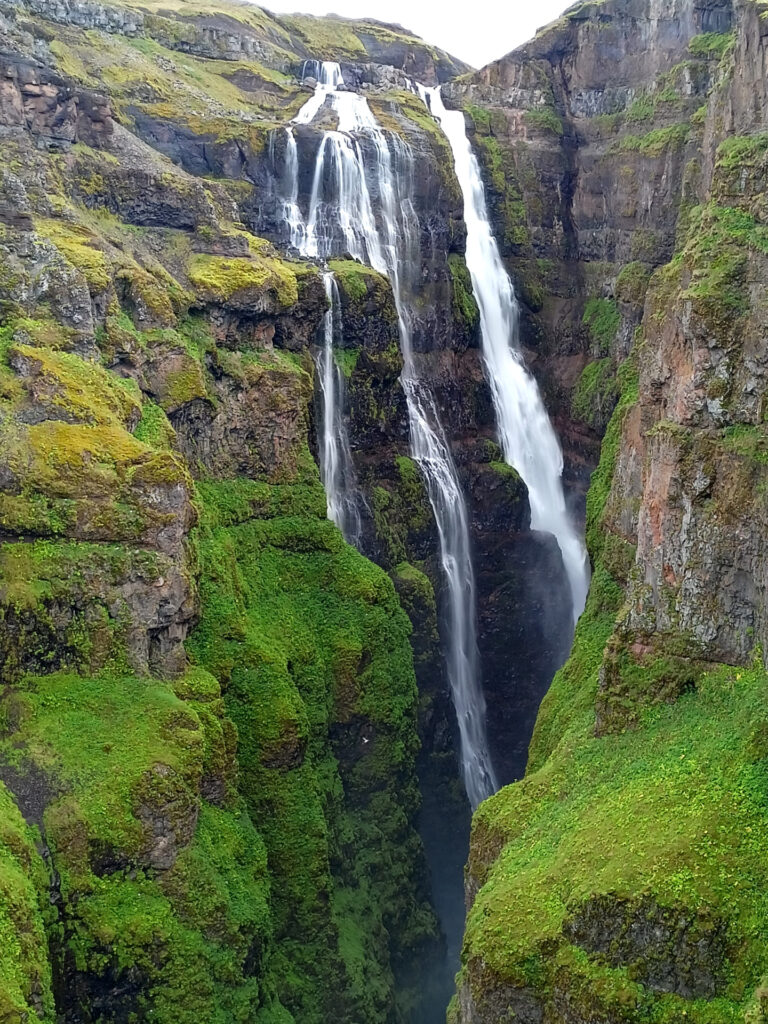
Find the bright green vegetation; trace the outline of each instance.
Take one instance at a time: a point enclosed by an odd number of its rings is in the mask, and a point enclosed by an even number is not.
[[[617,140],[612,148],[613,152],[635,152],[646,157],[660,157],[669,147],[680,148],[685,145],[690,134],[690,123],[679,123],[662,128],[656,129],[642,136],[630,135],[624,135]]]
[[[750,304],[746,276],[749,250],[768,254],[768,229],[745,210],[711,204],[694,208],[689,212],[684,244],[663,273],[669,289],[675,287],[684,271],[688,282],[682,294],[685,299],[691,300],[695,313],[726,334],[734,331],[738,318],[747,313]]]
[[[66,673],[29,677],[4,699],[5,720],[18,723],[5,732],[0,750],[3,762],[51,790],[42,823],[60,879],[62,897],[69,911],[61,937],[80,974],[74,998],[88,1002],[90,985],[125,986],[132,973],[140,972],[147,980],[135,993],[128,988],[123,997],[136,1014],[167,1022],[226,1021],[270,1003],[271,997],[256,979],[242,976],[252,940],[269,941],[268,883],[264,847],[236,797],[229,760],[234,739],[232,727],[224,718],[217,681],[194,669],[176,686],[185,696],[181,701],[170,685],[131,674],[103,674],[93,679]],[[219,789],[219,807],[200,800],[200,788]],[[165,824],[159,836],[152,827],[158,816]]]
[[[598,353],[602,355],[610,351],[611,346],[615,340],[621,321],[621,315],[614,300],[603,298],[591,298],[586,304],[582,319],[582,323],[588,327],[592,342]]]
[[[741,457],[762,465],[768,464],[768,435],[762,425],[737,424],[724,429],[722,441],[726,449]]]
[[[719,171],[739,171],[746,167],[752,167],[763,162],[768,154],[768,134],[763,133],[747,136],[733,136],[720,143],[717,152],[717,167]]]
[[[574,390],[571,403],[572,416],[594,427],[599,426],[610,412],[618,394],[618,388],[611,358],[607,357],[587,364],[582,372]]]
[[[693,56],[708,59],[721,59],[734,41],[734,33],[714,33],[710,32],[695,36],[689,41],[689,50]]]
[[[543,132],[549,132],[557,137],[563,136],[563,127],[562,120],[553,108],[546,107],[527,110],[524,115],[525,124],[530,128]]]
[[[766,868],[759,838],[765,834],[768,781],[764,767],[764,706],[768,680],[762,667],[737,671],[724,666],[701,679],[696,692],[680,697],[675,705],[647,713],[639,730],[598,740],[590,735],[594,717],[586,694],[553,755],[519,785],[485,803],[476,817],[475,832],[502,849],[469,916],[467,950],[481,949],[486,968],[515,983],[545,988],[555,979],[586,1005],[597,1004],[616,1020],[730,1022],[740,1020],[764,969]],[[695,963],[712,972],[719,998],[693,999],[650,991],[642,982],[647,963],[642,953],[628,954],[616,964],[563,936],[564,921],[584,912],[603,895],[618,920],[630,919],[635,905],[660,923],[685,912],[700,921],[703,951],[680,950],[671,935],[644,955],[678,963],[682,974]],[[724,932],[731,962],[720,968],[717,930]],[[581,675],[581,687],[595,692],[595,672]],[[515,921],[510,930],[500,923],[500,907],[506,921]]]
[[[402,952],[431,939],[433,920],[408,881],[419,844],[407,820],[418,799],[413,774],[416,697],[407,623],[388,577],[344,543],[335,527],[324,518],[323,494],[315,478],[305,478],[283,492],[281,513],[270,519],[239,518],[247,482],[238,483],[234,504],[228,483],[201,490],[206,522],[200,533],[202,618],[189,646],[197,659],[227,683],[226,706],[240,733],[239,769],[251,816],[261,824],[273,883],[273,911],[278,938],[274,958],[274,975],[282,1002],[301,1022],[325,1022],[341,991],[357,1019],[385,1021]],[[304,513],[311,493],[315,515]],[[389,868],[381,872],[382,855]]]
[[[365,312],[365,307],[369,300],[377,304],[385,305],[391,294],[390,288],[386,278],[373,269],[353,260],[331,260],[328,265],[335,275],[339,287],[353,306],[357,308],[359,312]]]
[[[48,879],[44,863],[36,848],[36,833],[24,821],[8,790],[0,782],[0,1018],[10,1021],[44,1022],[50,1024],[55,1019],[45,923],[51,912],[47,907]]]
[[[375,486],[372,495],[372,505],[377,535],[384,548],[382,564],[393,567],[407,561],[412,546],[430,535],[434,522],[423,478],[416,463],[407,456],[398,456],[395,460],[395,478],[389,487]]]
[[[191,283],[208,297],[215,299],[226,300],[241,292],[250,290],[267,291],[274,295],[276,302],[283,307],[294,305],[298,299],[298,288],[295,275],[287,264],[275,257],[253,255],[249,258],[230,258],[197,254],[191,258],[187,271]]]
[[[151,400],[147,399],[142,408],[142,416],[134,432],[134,436],[144,443],[154,448],[167,449],[172,448],[175,438],[175,432],[162,408]]]
[[[356,367],[360,354],[360,349],[341,349],[335,351],[334,356],[337,364],[341,370],[342,374],[348,379],[352,376]]]
[[[452,306],[455,319],[463,323],[470,329],[475,327],[479,321],[479,312],[472,288],[471,278],[464,258],[458,254],[452,252],[448,257],[448,265],[451,277],[453,297]]]

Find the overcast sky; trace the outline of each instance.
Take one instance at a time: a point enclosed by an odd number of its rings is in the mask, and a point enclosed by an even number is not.
[[[279,13],[301,12],[321,15],[331,13],[354,18],[371,17],[387,22],[398,23],[475,67],[480,67],[500,57],[532,37],[537,28],[556,18],[570,4],[570,0],[452,0],[257,0],[258,4]]]

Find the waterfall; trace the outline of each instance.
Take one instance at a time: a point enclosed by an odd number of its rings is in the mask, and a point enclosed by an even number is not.
[[[298,171],[298,150],[296,140],[292,128],[286,126],[286,152],[283,189],[285,197],[283,204],[283,216],[289,230],[289,238],[291,246],[302,252],[306,247],[306,227],[298,203],[299,178]]]
[[[553,533],[559,546],[570,589],[574,623],[583,611],[589,585],[589,566],[585,548],[568,514],[562,483],[563,456],[534,377],[526,370],[519,344],[519,307],[512,283],[503,266],[498,247],[491,228],[479,166],[468,139],[463,112],[445,110],[439,87],[430,90],[420,86],[420,93],[440,125],[452,149],[456,172],[464,197],[464,215],[467,229],[466,260],[480,313],[483,353],[488,373],[505,460],[518,471],[528,490],[532,529]]]
[[[337,91],[344,82],[337,64],[323,63],[315,92],[293,121],[308,125],[328,100],[338,117],[338,130],[324,132],[317,154],[303,247],[305,254],[326,259],[334,251],[347,252],[389,277],[396,304],[403,361],[402,383],[409,417],[411,453],[422,471],[438,530],[441,561],[447,589],[446,613],[447,668],[460,734],[461,774],[473,809],[497,788],[485,732],[485,703],[480,681],[476,631],[476,604],[467,507],[433,395],[419,375],[414,361],[408,292],[409,274],[417,264],[419,228],[412,201],[413,155],[406,143],[393,136],[391,145],[361,94]],[[376,155],[371,184],[379,200],[379,224],[375,216],[360,141],[356,134],[370,142]]]
[[[324,319],[324,344],[317,361],[322,401],[322,429],[319,433],[320,461],[321,478],[326,492],[328,517],[338,526],[348,543],[359,546],[361,539],[361,521],[360,506],[362,498],[357,485],[346,427],[342,413],[344,389],[344,378],[334,356],[334,344],[335,328],[339,325],[340,303],[337,286],[333,272],[324,272],[323,277],[328,304]]]
[[[339,63],[329,62],[322,62],[318,67],[317,62],[313,62],[316,70],[317,82],[314,94],[302,107],[294,118],[294,123],[301,124],[310,124],[324,103],[327,96],[336,90],[337,86],[344,83]],[[305,76],[307,62],[305,62],[302,74],[302,81]]]

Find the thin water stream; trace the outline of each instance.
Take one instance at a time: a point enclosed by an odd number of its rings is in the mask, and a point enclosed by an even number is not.
[[[518,471],[528,489],[532,529],[552,533],[558,542],[570,589],[574,624],[583,611],[589,586],[589,564],[585,547],[567,510],[562,482],[563,460],[561,449],[534,378],[525,367],[519,343],[519,306],[510,277],[504,268],[490,222],[479,165],[468,140],[464,112],[448,110],[444,107],[439,87],[430,89],[419,87],[420,94],[445,133],[453,153],[456,172],[464,199],[464,216],[467,229],[466,259],[480,313],[483,353],[494,402],[499,433],[505,460]]]

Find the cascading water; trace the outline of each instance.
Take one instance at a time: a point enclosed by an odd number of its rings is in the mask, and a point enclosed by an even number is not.
[[[286,126],[286,151],[284,176],[284,188],[283,217],[288,227],[290,244],[301,252],[306,248],[306,227],[298,203],[298,148],[292,128]]]
[[[319,438],[321,478],[327,495],[328,518],[335,522],[348,542],[357,546],[361,543],[361,521],[360,506],[362,499],[357,485],[347,432],[342,413],[342,402],[344,390],[344,379],[334,356],[334,336],[340,309],[338,289],[333,273],[325,272],[323,276],[328,305],[324,318],[324,344],[317,361],[322,400],[323,423]]]
[[[527,486],[531,509],[531,528],[552,533],[558,542],[570,589],[574,623],[583,611],[589,585],[589,566],[585,548],[568,514],[562,483],[563,457],[535,380],[525,367],[519,347],[519,308],[512,283],[503,266],[498,247],[492,232],[478,163],[467,137],[463,112],[445,110],[439,88],[429,89],[420,86],[420,94],[440,125],[452,149],[457,177],[462,190],[467,231],[466,259],[480,313],[483,351],[488,373],[505,460],[516,469]]]
[[[488,748],[485,727],[485,703],[480,683],[476,633],[475,581],[471,557],[467,507],[433,397],[426,383],[419,379],[413,355],[411,320],[407,299],[409,271],[417,264],[418,226],[412,203],[413,157],[407,144],[393,137],[393,149],[361,94],[337,91],[343,82],[338,64],[322,64],[315,93],[294,118],[296,124],[309,124],[328,100],[338,116],[338,130],[325,132],[317,156],[306,226],[291,237],[304,238],[297,248],[305,254],[326,259],[335,251],[346,252],[389,276],[397,308],[403,361],[402,384],[407,401],[412,454],[422,471],[438,529],[442,565],[447,587],[447,669],[460,732],[462,778],[473,809],[497,788]],[[374,214],[361,145],[354,132],[371,142],[375,155],[372,185],[378,198],[380,227]]]
[[[364,500],[357,484],[346,426],[343,415],[344,379],[334,354],[334,342],[341,323],[338,289],[333,272],[325,271],[323,278],[328,304],[323,323],[323,346],[317,358],[322,406],[322,425],[319,436],[321,478],[326,492],[328,517],[337,525],[348,542],[357,546],[361,540],[361,506]],[[308,221],[304,219],[298,200],[299,186],[299,167],[298,148],[292,127],[287,125],[285,166],[283,173],[283,216],[289,232],[290,244],[305,256],[312,257],[329,255],[330,250],[322,252],[318,240],[318,224],[317,201],[313,200]],[[304,73],[310,63],[317,76],[317,86],[312,98],[301,109],[294,120],[299,124],[308,124],[342,79],[339,64],[313,62],[305,62]],[[324,147],[328,137],[340,134],[326,133],[317,159],[313,198],[320,190],[324,160]],[[373,218],[368,202],[368,220],[373,226]]]

